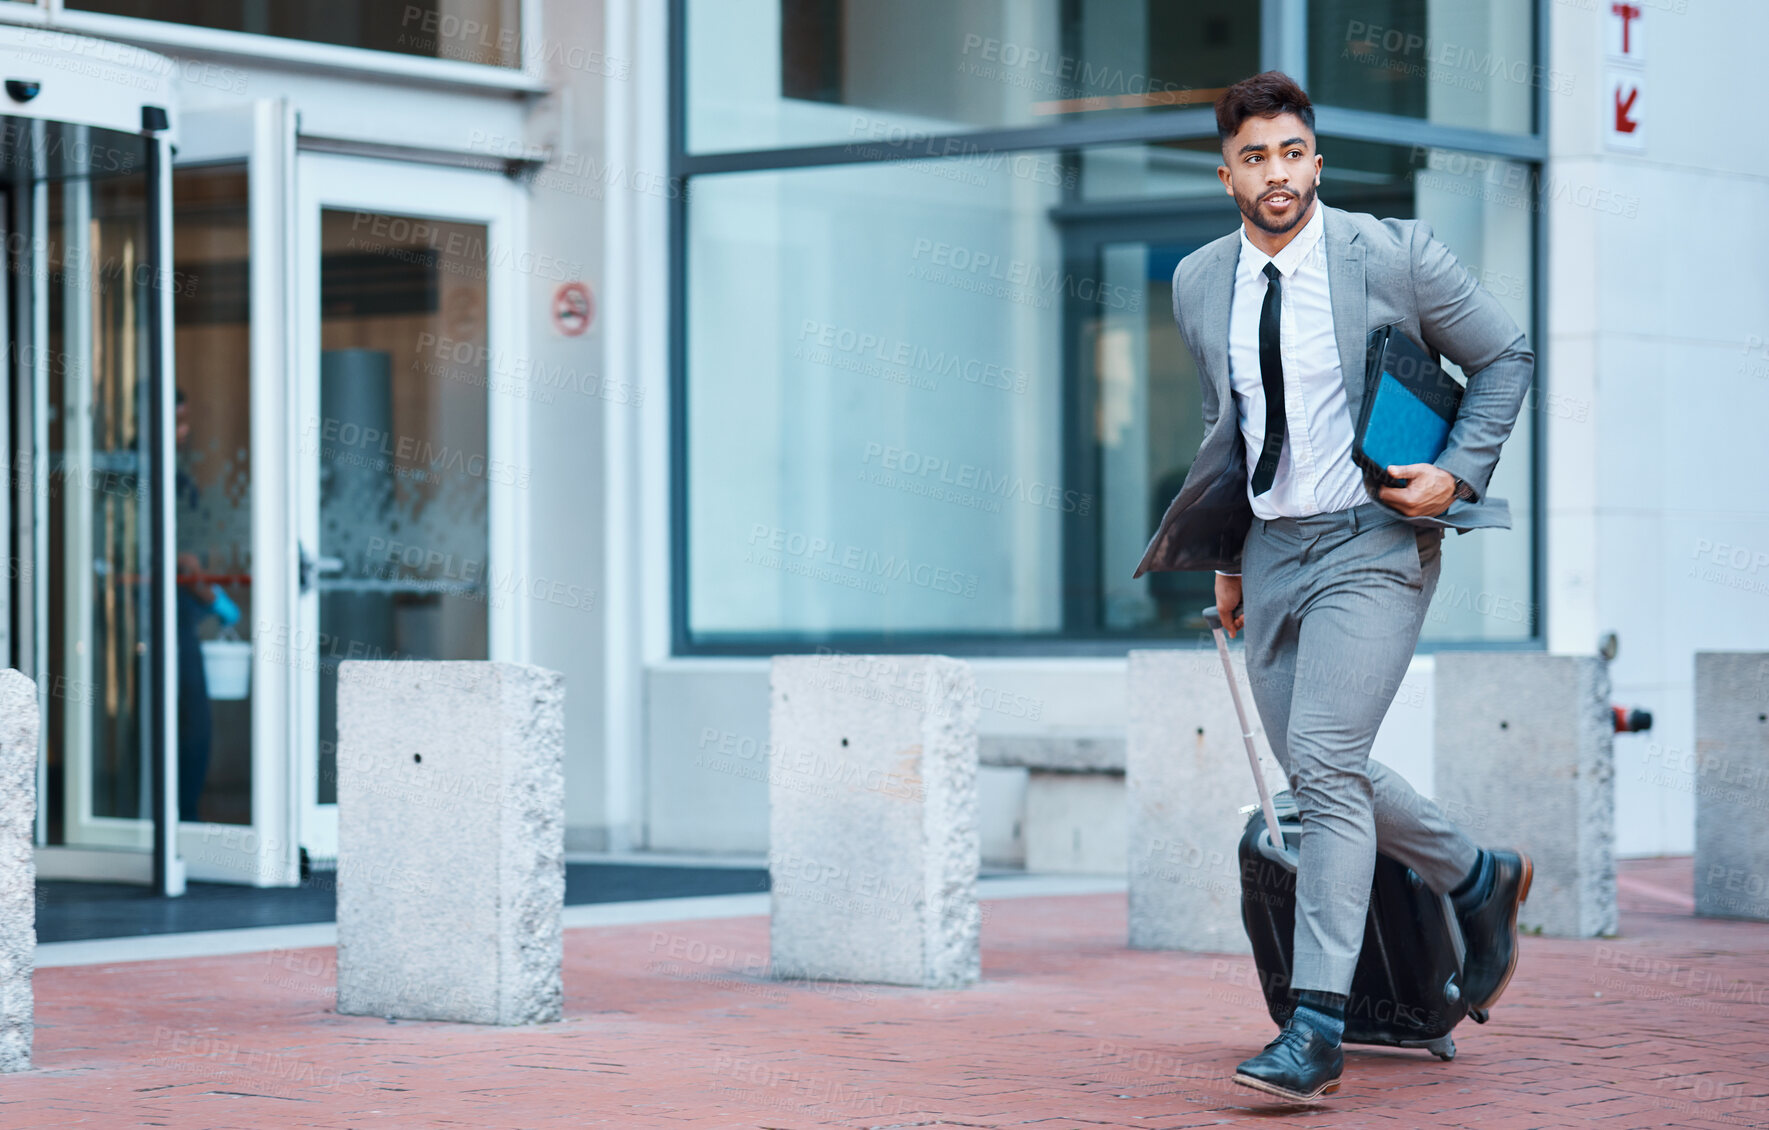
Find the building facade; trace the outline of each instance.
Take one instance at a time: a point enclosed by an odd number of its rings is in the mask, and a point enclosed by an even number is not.
[[[551,666],[567,676],[569,848],[761,853],[767,832],[767,656],[939,651],[973,659],[986,732],[1081,735],[1122,730],[1126,651],[1200,643],[1208,575],[1130,574],[1201,438],[1194,370],[1169,316],[1173,265],[1238,222],[1220,183],[1211,100],[1229,82],[1272,66],[1302,78],[1317,103],[1326,203],[1427,222],[1530,334],[1538,379],[1490,490],[1511,500],[1515,528],[1452,538],[1422,646],[1376,752],[1429,789],[1434,650],[1475,648],[1593,653],[1613,634],[1616,700],[1654,710],[1655,730],[1617,741],[1618,847],[1631,854],[1689,851],[1704,776],[1690,719],[1692,652],[1769,644],[1769,521],[1754,425],[1769,405],[1769,281],[1749,255],[1769,168],[1722,111],[1769,16],[1743,1],[1357,0],[1168,3],[797,0],[428,0],[322,19],[247,6],[225,27],[202,4],[5,0],[0,25],[8,75],[43,88],[11,116],[10,240],[6,662],[35,674],[46,697],[38,853],[45,874],[149,878],[156,821],[189,876],[280,885],[336,853],[334,669],[349,657],[499,658]],[[1024,771],[984,772],[985,854],[1004,864],[1023,859]],[[1739,229],[1743,271],[1714,271],[1712,221]],[[172,763],[200,782],[183,811],[151,781]],[[200,664],[207,710],[180,697]],[[230,626],[208,604],[218,589],[240,613]],[[135,270],[159,246],[164,272]]]

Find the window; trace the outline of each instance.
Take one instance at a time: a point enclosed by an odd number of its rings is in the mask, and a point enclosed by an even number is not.
[[[717,107],[695,101],[707,75],[691,61],[684,85],[690,147],[827,142],[830,112],[898,123],[915,97],[927,133],[958,131],[938,159],[846,146],[756,170],[757,154],[678,153],[676,168],[694,181],[682,204],[679,370],[678,646],[694,652],[765,652],[822,645],[885,650],[915,647],[1107,651],[1200,631],[1212,580],[1207,572],[1132,575],[1163,511],[1183,481],[1203,436],[1196,368],[1171,318],[1171,277],[1179,260],[1241,222],[1215,173],[1221,160],[1212,117],[1145,105],[1139,119],[1064,108],[1056,146],[1014,144],[1027,110],[984,114],[925,83],[894,96],[857,82],[835,47],[851,35],[857,4],[795,2],[726,6],[686,0],[690,49],[716,13],[743,6],[776,17],[764,40],[780,44],[777,96]],[[1323,203],[1382,216],[1424,219],[1527,331],[1535,324],[1540,144],[1463,122],[1492,138],[1492,151],[1387,143],[1383,126],[1322,136]],[[1536,637],[1535,397],[1531,397],[1489,488],[1512,504],[1513,533],[1452,537],[1423,638],[1438,642],[1528,642]],[[1232,24],[1173,75],[1196,90],[1256,71]],[[904,21],[935,44],[920,65],[972,25],[949,16],[994,8],[944,5],[948,17]],[[1082,74],[1102,72],[1077,50],[1092,4],[1066,29],[1053,22],[1049,47]],[[1133,120],[1146,138],[1128,141],[1096,124]]]
[[[1260,29],[1257,6],[1238,0],[972,0],[688,0],[687,10],[688,145],[699,152],[817,144],[869,146],[972,128],[1033,125],[1087,116],[1210,104],[1222,87],[1257,69]]]
[[[1310,0],[1308,71],[1311,96],[1316,102],[1428,120],[1434,124],[1525,133],[1531,131],[1537,90],[1569,95],[1572,77],[1536,65],[1534,53],[1535,4],[1526,0]]]
[[[1140,233],[1108,222],[1071,240],[1077,254],[1100,275],[1102,295],[1142,287],[1141,302],[1080,308],[1074,325],[1079,347],[1071,352],[1082,415],[1074,424],[1079,472],[1072,477],[1084,492],[1100,496],[1096,528],[1079,530],[1066,560],[1065,588],[1071,595],[1066,635],[1164,636],[1198,627],[1197,610],[1212,601],[1212,577],[1205,573],[1154,573],[1132,580],[1149,536],[1183,481],[1203,436],[1196,368],[1171,319],[1171,277],[1179,260],[1207,240],[1234,228],[1240,217],[1228,208],[1188,219],[1178,207],[1170,219],[1144,222]],[[1530,170],[1522,164],[1441,149],[1412,149],[1329,137],[1318,140],[1325,159],[1320,199],[1345,210],[1426,221],[1522,327],[1531,325],[1533,198],[1527,191],[1492,192],[1494,184],[1529,185]],[[1523,413],[1488,490],[1510,501],[1517,536],[1480,535],[1447,541],[1439,585],[1422,634],[1425,640],[1527,640],[1532,633],[1531,556],[1533,418]],[[1114,162],[1136,167],[1146,164],[1118,151]]]
[[[907,162],[711,178],[700,188],[690,232],[690,318],[689,483],[695,629],[721,639],[775,633],[1057,631],[1061,528],[1091,501],[1067,490],[1062,480],[1060,365],[1062,315],[1071,292],[1096,282],[1063,274],[1058,233],[1047,215],[1069,170],[1052,152],[1032,151],[978,161]]]
[[[65,0],[68,9],[176,23],[426,57],[519,68],[521,63],[519,0],[311,0],[257,3],[223,0]]]

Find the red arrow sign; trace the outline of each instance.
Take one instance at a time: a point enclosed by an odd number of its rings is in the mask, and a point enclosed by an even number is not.
[[[1621,19],[1622,45],[1622,55],[1631,55],[1631,25],[1634,20],[1641,19],[1643,14],[1641,8],[1635,4],[1617,1],[1611,4],[1612,13]]]
[[[1640,92],[1637,87],[1630,89],[1624,99],[1622,90],[1619,85],[1615,90],[1615,128],[1618,133],[1631,134],[1639,127],[1639,120],[1630,117]]]

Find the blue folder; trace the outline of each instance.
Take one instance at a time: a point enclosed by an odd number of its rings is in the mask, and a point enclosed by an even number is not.
[[[1403,486],[1405,481],[1387,475],[1387,466],[1434,462],[1444,450],[1462,398],[1463,387],[1424,350],[1392,324],[1372,331],[1367,338],[1365,394],[1353,444],[1353,460],[1379,485]]]

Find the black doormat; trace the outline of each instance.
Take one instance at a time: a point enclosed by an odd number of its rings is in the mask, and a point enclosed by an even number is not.
[[[258,888],[192,881],[181,898],[165,898],[144,887],[124,884],[63,881],[37,882],[36,929],[39,943],[329,922],[335,921],[335,872],[315,872],[298,887]],[[766,868],[731,868],[594,862],[566,864],[565,905],[573,905],[768,891],[769,885]]]

